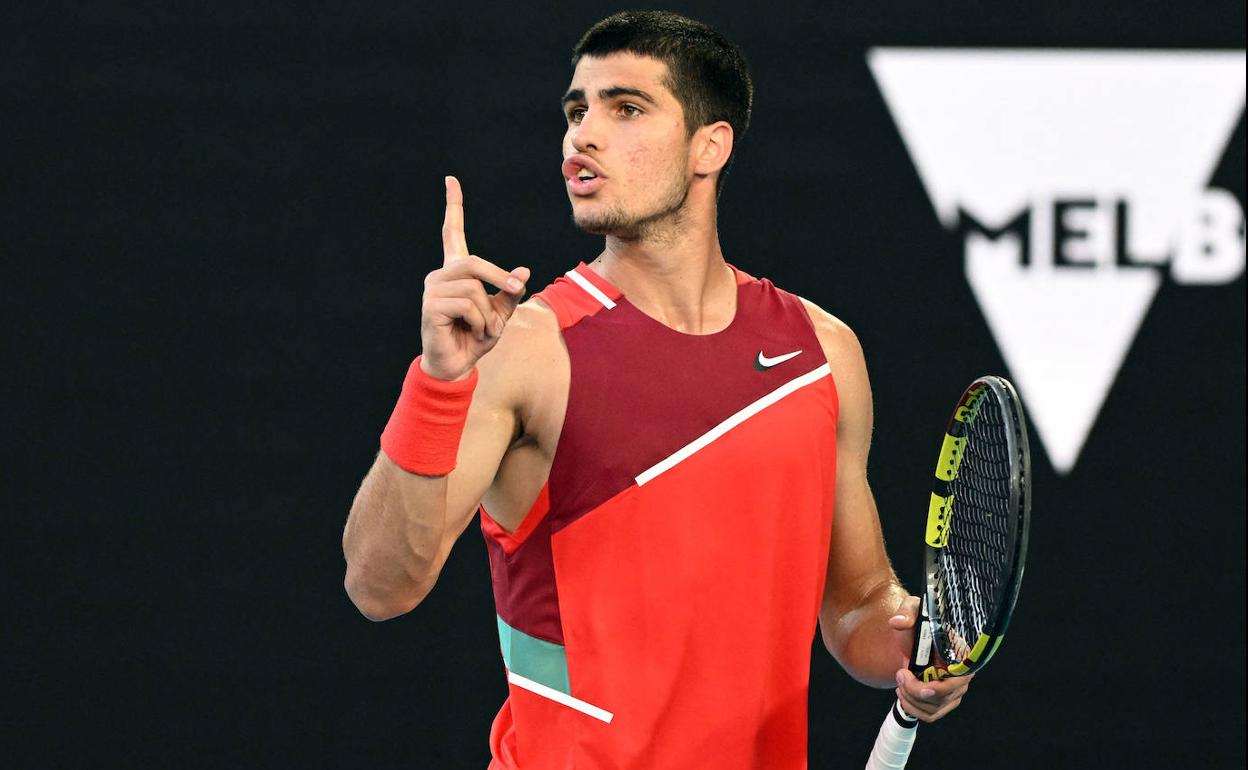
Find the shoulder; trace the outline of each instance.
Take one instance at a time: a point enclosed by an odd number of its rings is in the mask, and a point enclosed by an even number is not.
[[[855,333],[846,323],[809,300],[798,297],[805,308],[826,357],[834,372],[850,367],[855,368],[865,368],[864,355],[861,345]]]
[[[559,337],[559,324],[555,312],[539,298],[531,297],[517,307],[506,328],[512,330],[516,342],[523,344],[543,343]]]
[[[863,350],[856,335],[847,324],[810,301],[802,299],[830,368],[839,404],[838,414],[839,440],[847,447],[864,447],[868,445],[872,421],[873,401]]]
[[[505,326],[497,345],[477,362],[482,385],[493,391],[500,401],[513,408],[521,408],[534,393],[540,393],[553,384],[553,380],[566,370],[566,352],[562,343],[558,321],[553,310],[539,300],[531,298],[517,307]]]
[[[508,321],[495,348],[483,357],[479,363],[510,370],[531,366],[535,358],[546,354],[554,348],[561,348],[559,323],[553,310],[541,301],[530,298],[517,307]],[[518,372],[508,371],[513,375]]]

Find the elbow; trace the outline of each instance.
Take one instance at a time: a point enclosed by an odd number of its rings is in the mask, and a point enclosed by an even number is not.
[[[839,651],[837,641],[834,636],[830,631],[826,622],[821,618],[819,625],[820,634],[825,648],[830,655],[839,661]]]
[[[823,643],[825,648],[831,656],[843,665],[850,642],[858,628],[857,617],[851,612],[842,610],[838,611],[825,602],[820,611],[818,626]]]
[[[360,613],[370,621],[379,622],[391,619],[407,613],[413,609],[415,605],[410,606],[389,602],[352,590],[347,582],[347,592],[352,602]]]
[[[825,635],[824,640],[825,646],[830,654],[850,677],[861,684],[874,688],[896,687],[897,683],[895,677],[897,666],[887,663],[873,650],[863,650],[857,645],[836,643]]]
[[[416,585],[413,590],[403,591],[380,591],[369,585],[359,571],[348,568],[344,583],[344,588],[350,600],[363,616],[372,621],[379,622],[391,619],[410,612],[418,606],[428,594],[432,586],[431,582],[427,587]]]
[[[852,614],[841,617],[839,622],[820,622],[820,631],[825,648],[849,676],[860,683],[873,688],[895,687],[897,683],[895,679],[897,670],[906,665],[904,656],[899,655],[892,634],[883,635],[871,633],[870,627],[864,625]]]
[[[859,661],[853,653],[850,634],[838,634],[835,630],[831,631],[821,625],[822,639],[826,650],[845,672],[858,682],[874,686],[861,676]]]

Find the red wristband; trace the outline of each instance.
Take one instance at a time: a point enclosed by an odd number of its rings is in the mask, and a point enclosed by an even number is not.
[[[395,463],[409,472],[429,476],[443,476],[455,468],[458,448],[473,393],[478,380],[478,372],[475,367],[468,377],[459,381],[440,380],[425,373],[420,366],[421,358],[417,357],[409,369],[398,401],[381,437],[381,449]]]

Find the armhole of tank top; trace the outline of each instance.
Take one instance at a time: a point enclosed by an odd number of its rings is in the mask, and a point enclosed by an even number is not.
[[[488,512],[483,503],[478,504],[483,532],[498,543],[508,557],[524,544],[528,538],[549,512],[549,480],[546,481],[530,509],[523,518],[519,527],[513,532],[507,532]]]
[[[549,477],[540,490],[534,503],[522,519],[520,524],[514,532],[508,532],[489,512],[483,502],[478,502],[481,529],[484,535],[498,543],[506,555],[510,556],[526,541],[528,537],[549,511]],[[556,300],[552,301],[549,295],[554,283],[530,297],[530,301],[537,300],[546,308],[555,314],[557,324],[561,337],[564,329],[567,307],[566,303]]]
[[[560,333],[569,325],[568,321],[570,314],[569,309],[564,302],[558,301],[557,297],[551,297],[553,284],[532,296],[531,300],[538,301],[555,315],[557,325],[559,329]]]
[[[575,269],[569,271],[533,296],[554,312],[561,332],[602,311],[611,309],[616,306],[612,294],[618,299],[620,295],[618,291],[598,278],[587,278]]]

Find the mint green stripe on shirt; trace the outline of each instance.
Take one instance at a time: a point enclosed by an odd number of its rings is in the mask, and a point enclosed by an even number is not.
[[[507,669],[518,675],[569,695],[570,689],[565,648],[560,645],[533,637],[511,627],[499,616],[498,625],[502,653]]]

